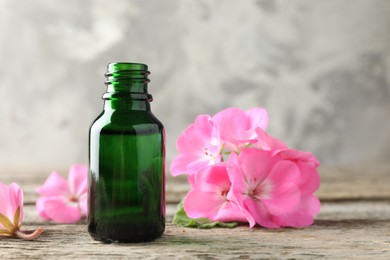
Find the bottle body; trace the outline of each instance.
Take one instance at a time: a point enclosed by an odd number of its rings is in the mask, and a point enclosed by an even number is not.
[[[148,101],[131,98],[107,99],[104,111],[92,125],[90,129],[90,143],[89,156],[90,162],[89,185],[89,197],[88,230],[92,237],[98,240],[106,242],[139,242],[151,240],[161,236],[165,228],[165,137],[163,125],[151,113]]]

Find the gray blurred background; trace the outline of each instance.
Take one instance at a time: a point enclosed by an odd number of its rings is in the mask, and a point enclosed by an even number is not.
[[[358,165],[387,162],[390,157],[390,1],[386,0],[187,0],[112,1],[100,0],[79,1],[27,0],[20,1],[0,0],[0,171],[36,171],[67,170],[71,163],[87,163],[88,127],[102,109],[106,63],[118,61],[129,61],[147,63],[152,73],[149,90],[154,96],[152,107],[155,114],[166,125],[168,165],[176,153],[175,140],[187,125],[200,113],[212,114],[231,105],[245,109],[257,106],[266,107],[270,115],[269,133],[283,140],[291,147],[311,151],[317,155],[323,165]]]

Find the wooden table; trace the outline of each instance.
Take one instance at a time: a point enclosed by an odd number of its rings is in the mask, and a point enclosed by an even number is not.
[[[30,174],[20,173],[1,173],[0,180],[8,184],[13,181],[18,182],[25,192],[25,216],[21,230],[31,230],[43,225],[45,231],[36,241],[24,241],[17,239],[0,239],[0,258],[31,259],[104,259],[113,258],[136,259],[369,259],[390,259],[390,164],[385,166],[342,168],[320,168],[322,183],[318,194],[322,202],[321,212],[317,217],[314,226],[299,229],[287,228],[272,230],[242,226],[232,229],[218,229],[204,230],[178,227],[170,224],[177,203],[185,194],[188,188],[184,179],[167,178],[167,223],[166,231],[162,238],[149,243],[127,244],[104,244],[92,240],[86,231],[85,221],[74,225],[61,225],[45,222],[39,219],[35,211],[36,188],[41,185],[49,173]]]

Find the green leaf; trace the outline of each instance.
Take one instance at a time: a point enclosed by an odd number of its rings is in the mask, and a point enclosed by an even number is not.
[[[208,229],[217,227],[226,228],[233,228],[237,226],[239,222],[229,222],[227,223],[218,221],[214,221],[214,222],[206,218],[202,218],[192,219],[187,216],[185,211],[183,207],[183,202],[181,201],[178,205],[176,213],[173,219],[173,224],[180,226],[194,228]]]
[[[13,230],[14,226],[11,222],[7,217],[0,213],[0,222],[3,226],[5,228],[9,230]]]

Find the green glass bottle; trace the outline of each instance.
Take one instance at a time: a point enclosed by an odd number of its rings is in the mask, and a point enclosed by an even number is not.
[[[91,126],[89,142],[89,179],[88,202],[89,211],[88,216],[88,231],[94,239],[106,242],[139,242],[152,240],[162,235],[165,228],[165,137],[163,124],[152,114],[149,102],[153,100],[147,89],[149,81],[148,77],[149,73],[147,65],[135,63],[110,63],[106,75],[107,92],[103,95],[104,103],[104,110]]]

